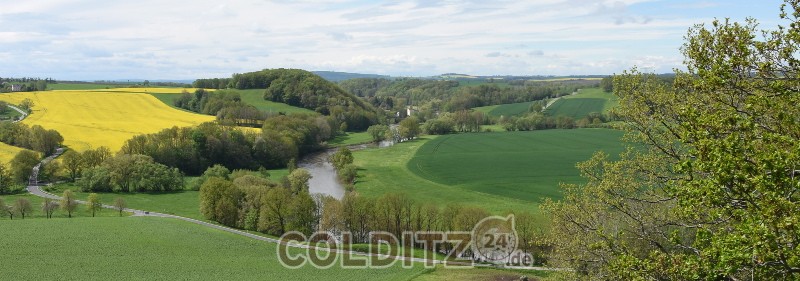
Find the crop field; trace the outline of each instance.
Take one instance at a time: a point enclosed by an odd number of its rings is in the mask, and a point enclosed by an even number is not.
[[[275,244],[261,241],[174,219],[147,217],[124,217],[120,218],[101,218],[43,219],[2,221],[4,233],[0,238],[0,249],[3,249],[4,259],[3,269],[0,273],[0,280],[222,280],[408,280],[424,272],[421,266],[413,269],[403,269],[398,266],[385,269],[343,269],[337,266],[322,270],[307,266],[297,269],[286,269],[277,261]],[[291,250],[290,254],[296,254],[301,250]]]
[[[1,95],[0,100],[15,104],[27,98],[34,102],[33,113],[22,122],[31,125],[40,125],[45,128],[58,130],[65,139],[64,144],[72,148],[80,151],[101,146],[105,146],[114,151],[119,150],[125,141],[136,135],[152,133],[174,126],[194,126],[203,122],[213,121],[214,117],[181,111],[171,108],[150,95],[146,94],[126,92],[124,88],[115,90],[23,92]],[[174,91],[180,89],[164,89],[158,91]]]
[[[494,117],[506,116],[507,117],[521,115],[528,112],[530,107],[533,102],[524,102],[518,103],[496,105],[480,107],[474,108],[474,110],[479,111]]]
[[[584,117],[593,112],[603,113],[606,112],[617,105],[616,97],[611,93],[607,93],[598,88],[581,89],[578,94],[562,97],[546,109],[546,113],[552,116],[568,116],[574,119],[579,119]]]
[[[356,165],[363,168],[355,186],[357,191],[367,196],[379,196],[384,193],[395,192],[405,193],[418,202],[459,203],[480,206],[494,213],[501,213],[508,210],[525,210],[536,212],[538,203],[544,198],[560,198],[559,183],[583,183],[575,164],[587,160],[596,150],[603,150],[612,155],[616,155],[624,149],[619,140],[623,132],[606,129],[575,129],[571,130],[549,130],[525,132],[481,133],[460,134],[432,137],[399,144],[389,148],[367,150],[354,152]]]
[[[4,164],[8,164],[11,160],[19,151],[23,150],[25,149],[13,146],[0,142],[0,163]]]

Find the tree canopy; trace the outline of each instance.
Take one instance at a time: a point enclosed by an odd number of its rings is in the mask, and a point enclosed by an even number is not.
[[[677,71],[673,83],[666,83],[655,76],[632,70],[614,77],[613,91],[619,98],[618,114],[626,121],[624,125],[631,148],[616,161],[601,153],[578,166],[589,182],[582,185],[565,185],[564,201],[544,204],[552,219],[551,240],[555,250],[553,263],[575,269],[573,277],[589,279],[632,280],[656,279],[729,280],[749,279],[764,280],[793,279],[800,277],[800,253],[796,249],[799,244],[800,200],[798,179],[800,162],[800,101],[798,73],[800,62],[796,57],[800,44],[800,1],[786,1],[781,18],[790,23],[775,30],[760,31],[753,19],[741,24],[718,19],[709,26],[699,25],[689,30],[683,49],[687,71]]]

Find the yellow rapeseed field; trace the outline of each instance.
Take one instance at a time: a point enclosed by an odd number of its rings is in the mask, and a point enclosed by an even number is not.
[[[120,89],[100,90],[69,90],[0,94],[0,100],[14,104],[18,104],[27,97],[34,102],[33,113],[21,122],[30,125],[40,125],[47,129],[54,129],[60,132],[65,139],[64,144],[78,151],[105,146],[114,151],[118,151],[125,141],[138,134],[154,133],[173,126],[192,126],[216,119],[212,116],[190,113],[172,108],[152,96],[140,91],[145,90],[161,93],[179,92],[184,89],[166,88],[129,88],[136,91],[125,91]]]
[[[8,164],[19,151],[24,150],[21,148],[13,146],[0,142],[0,164]]]

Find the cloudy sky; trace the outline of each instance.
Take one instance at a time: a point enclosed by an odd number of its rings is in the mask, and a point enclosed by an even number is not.
[[[337,0],[327,1],[251,0],[232,1],[214,0],[145,0],[129,1],[89,0],[0,0],[0,78],[25,76],[83,80],[110,79],[187,79],[229,76],[233,73],[280,67],[381,74],[400,76],[426,76],[453,72],[480,75],[540,75],[611,74],[634,66],[661,73],[681,66],[682,58],[678,49],[688,28],[695,24],[710,22],[714,17],[741,20],[749,16],[758,19],[766,29],[777,25],[781,0],[734,0],[677,1],[631,0],[571,0],[457,1],[443,0],[393,1]]]

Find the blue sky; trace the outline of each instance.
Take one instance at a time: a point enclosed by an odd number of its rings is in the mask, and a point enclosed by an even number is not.
[[[749,16],[758,19],[764,29],[778,25],[780,0],[732,1],[717,0],[695,1],[614,0],[460,1],[320,1],[256,0],[239,1],[201,0],[179,1],[146,0],[130,1],[73,0],[0,0],[0,77],[46,77],[81,80],[114,79],[187,79],[229,76],[233,73],[280,67],[382,74],[400,76],[426,76],[453,72],[480,75],[567,75],[618,73],[633,66],[660,73],[681,67],[682,59],[679,49],[689,26],[726,17],[739,21]]]

